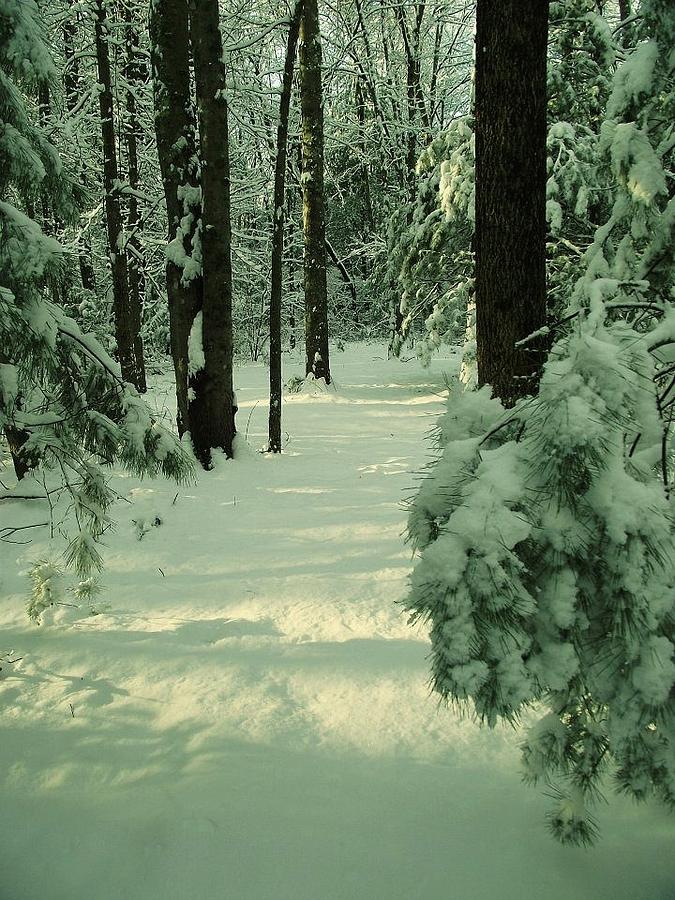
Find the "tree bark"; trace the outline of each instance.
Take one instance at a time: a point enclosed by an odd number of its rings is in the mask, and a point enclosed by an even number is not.
[[[300,29],[299,76],[302,113],[302,182],[303,198],[306,373],[330,383],[325,237],[323,109],[321,74],[322,56],[317,0],[305,0]]]
[[[137,140],[140,129],[136,108],[136,100],[135,91],[144,84],[145,65],[140,62],[138,32],[130,6],[124,6],[126,55],[125,76],[127,84],[125,136],[127,155],[127,178],[130,190],[128,204],[128,272],[130,311],[131,316],[138,390],[143,393],[147,390],[143,343],[141,333],[143,310],[143,251],[140,239],[141,220],[137,193],[139,189],[139,170]]]
[[[179,242],[184,259],[191,256],[201,211],[199,173],[196,143],[196,120],[194,108],[191,102],[189,28],[187,0],[153,0],[150,5],[149,27],[150,31],[157,145],[167,210],[169,244]],[[169,313],[171,353],[175,371],[178,431],[181,435],[190,430],[188,356],[188,340],[194,320],[202,305],[202,283],[201,270],[185,275],[184,267],[175,262],[172,253],[166,262],[166,278]]]
[[[222,41],[219,25],[218,0],[190,0],[190,21],[199,121],[200,155],[202,166],[202,228],[201,232],[203,289],[202,324],[204,367],[196,376],[195,397],[190,410],[191,433],[196,455],[207,469],[211,466],[211,449],[221,448],[228,457],[232,456],[235,431],[233,377],[232,290],[229,144],[227,101],[225,95],[225,76]]]
[[[285,186],[287,157],[288,124],[293,76],[303,0],[297,0],[296,5],[290,24],[287,42],[280,101],[275,168],[273,226],[271,268],[270,323],[270,396],[268,434],[268,451],[275,453],[281,452],[282,365],[282,284],[285,212]]]
[[[475,125],[476,139],[476,297],[478,384],[491,384],[494,394],[510,407],[522,396],[536,391],[545,350],[540,340],[520,349],[515,344],[546,324],[546,69],[548,4],[539,0],[479,0],[477,7]]]
[[[130,308],[127,260],[123,245],[123,222],[118,189],[118,175],[108,39],[108,25],[104,0],[95,0],[95,39],[98,75],[100,86],[99,97],[100,120],[103,154],[104,203],[109,251],[112,271],[113,305],[117,350],[123,378],[138,387],[139,383],[135,354],[133,317]]]

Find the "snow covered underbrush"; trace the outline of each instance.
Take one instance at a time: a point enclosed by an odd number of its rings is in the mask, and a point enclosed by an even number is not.
[[[333,357],[336,390],[288,395],[284,410],[286,453],[277,458],[251,452],[265,443],[267,370],[251,363],[237,370],[239,459],[223,461],[191,487],[115,475],[112,485],[126,501],[115,506],[116,528],[104,537],[105,583],[93,616],[62,593],[65,604],[47,608],[38,627],[26,617],[27,570],[35,559],[50,559],[44,529],[29,529],[30,544],[0,543],[0,899],[5,900],[334,900],[447,900],[674,900],[673,822],[663,810],[613,798],[600,814],[603,839],[593,851],[558,846],[543,828],[544,798],[520,784],[518,733],[506,728],[483,730],[440,705],[429,691],[428,637],[408,624],[397,602],[405,598],[412,557],[402,538],[406,513],[401,504],[428,458],[424,436],[442,410],[443,374],[457,369],[457,358],[435,359],[429,370],[388,358],[382,346],[357,345]],[[2,526],[45,521],[39,500],[1,504]],[[150,401],[170,415],[172,393],[169,380],[158,378]],[[286,378],[300,371],[299,357],[286,362]]]

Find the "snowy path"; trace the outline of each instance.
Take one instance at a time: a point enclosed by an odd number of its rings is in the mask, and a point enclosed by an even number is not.
[[[0,900],[347,900],[605,900],[675,900],[674,822],[656,809],[637,808],[613,798],[599,817],[604,839],[593,852],[559,848],[541,826],[546,801],[519,783],[516,736],[511,732],[486,733],[438,706],[428,692],[425,634],[409,627],[393,601],[403,598],[411,557],[400,537],[405,520],[399,503],[425,459],[424,435],[441,408],[442,372],[454,363],[438,359],[429,373],[414,363],[387,362],[381,348],[363,347],[335,355],[336,394],[291,397],[285,409],[290,451],[279,459],[250,454],[236,463],[222,463],[196,486],[178,491],[171,484],[117,478],[117,487],[135,502],[119,508],[120,522],[106,552],[109,613],[33,628],[24,617],[16,547],[0,545],[0,651],[12,648],[22,659],[0,673]],[[239,427],[259,447],[266,427],[266,369],[249,365],[238,372]],[[138,540],[130,519],[157,517],[163,521]],[[21,555],[24,561],[38,554],[35,545]]]

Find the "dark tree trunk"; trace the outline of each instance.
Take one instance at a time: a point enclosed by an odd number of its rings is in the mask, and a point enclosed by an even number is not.
[[[128,222],[129,236],[127,242],[129,297],[134,343],[135,362],[137,374],[137,386],[140,392],[146,392],[146,376],[143,344],[141,334],[143,311],[143,251],[140,239],[141,221],[138,198],[139,180],[139,170],[137,140],[140,129],[136,108],[135,90],[144,84],[147,76],[145,65],[141,62],[138,31],[133,19],[132,9],[128,6],[124,7],[126,54],[125,77],[127,82],[125,135],[127,154],[128,183],[131,190],[128,203]]]
[[[18,429],[8,425],[4,425],[4,431],[17,479],[21,480],[39,464],[39,459],[37,453],[26,452],[25,446],[30,436],[29,432],[23,429]]]
[[[196,120],[190,92],[190,55],[187,0],[155,0],[150,6],[149,28],[151,37],[156,137],[167,209],[169,245],[178,241],[182,256],[190,257],[201,210],[198,200],[199,182],[196,142]],[[193,322],[202,305],[202,283],[201,272],[185,275],[183,267],[175,262],[171,253],[167,259],[166,276],[170,324],[170,342],[176,382],[178,431],[181,435],[190,430],[188,358],[188,341]]]
[[[225,76],[222,41],[219,26],[218,0],[190,0],[190,23],[199,119],[200,155],[202,166],[202,225],[201,236],[203,267],[203,290],[202,323],[204,366],[196,378],[195,397],[190,410],[191,432],[196,455],[205,467],[210,467],[212,448],[221,448],[228,457],[232,456],[235,431],[235,411],[233,385],[232,282],[228,110],[225,95]]]
[[[80,94],[79,68],[75,50],[76,33],[75,16],[71,1],[68,14],[65,19],[63,25],[64,55],[65,64],[63,81],[66,106],[68,113],[72,113],[76,107]],[[84,290],[92,292],[96,292],[96,283],[90,243],[84,238],[80,237],[78,241],[78,258],[81,282]]]
[[[296,288],[295,273],[296,267],[294,255],[288,256],[288,290],[291,300],[289,315],[289,349],[294,351],[297,341],[296,330],[297,324],[295,314],[295,301]],[[294,202],[295,192],[287,190],[288,249],[290,254],[294,254],[295,243],[295,230],[293,214],[294,212]]]
[[[282,284],[285,212],[285,184],[287,161],[288,124],[293,76],[303,0],[297,0],[288,35],[280,102],[275,170],[271,270],[270,321],[270,394],[268,450],[274,453],[281,452],[282,367]]]
[[[428,141],[431,139],[431,130],[425,102],[422,93],[421,80],[420,31],[426,8],[424,1],[415,7],[415,23],[411,34],[409,29],[404,5],[398,3],[396,11],[406,58],[406,84],[408,125],[406,157],[406,176],[408,181],[410,202],[414,201],[417,187],[416,170],[418,139],[418,129],[416,122],[418,113]]]
[[[546,319],[546,71],[548,4],[539,0],[479,0],[477,7],[475,124],[476,140],[476,295],[478,384],[491,384],[494,394],[510,407],[522,396],[536,391],[544,353],[541,342],[518,348],[516,343],[544,326]]]
[[[109,250],[112,271],[113,305],[117,350],[123,378],[138,387],[139,382],[136,364],[133,319],[130,308],[128,275],[126,254],[123,245],[124,240],[123,223],[119,194],[117,187],[118,175],[108,39],[108,25],[104,0],[95,0],[95,37],[98,79],[102,88],[99,93],[100,120],[103,155],[104,202]]]
[[[322,55],[317,0],[305,0],[300,29],[300,56],[299,76],[302,112],[302,187],[303,195],[306,373],[330,383],[325,236],[324,185],[323,106],[321,76]]]
[[[361,78],[357,76],[355,87],[355,99],[360,137],[359,145],[360,153],[360,177],[363,195],[364,226],[369,235],[374,231],[374,219],[371,195],[369,170],[367,154],[366,121],[365,104]]]

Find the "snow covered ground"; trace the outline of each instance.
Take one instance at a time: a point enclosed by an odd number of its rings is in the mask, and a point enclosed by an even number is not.
[[[62,606],[38,629],[24,613],[26,581],[17,572],[42,551],[38,540],[27,546],[0,544],[0,652],[14,651],[0,673],[0,900],[331,900],[341,898],[376,900],[675,900],[674,820],[657,807],[638,807],[614,797],[600,811],[601,843],[591,851],[558,847],[544,830],[545,797],[519,783],[517,734],[508,729],[489,732],[439,706],[427,687],[427,637],[407,624],[395,602],[404,596],[411,560],[401,537],[406,517],[401,505],[427,455],[423,437],[441,409],[444,372],[456,369],[456,359],[437,359],[427,372],[416,362],[387,361],[383,347],[362,345],[333,356],[336,393],[290,396],[284,409],[289,451],[279,459],[248,453],[234,463],[222,461],[193,488],[117,477],[116,486],[132,503],[117,506],[118,527],[106,542],[106,612],[92,618]],[[239,427],[254,448],[265,443],[267,371],[260,365],[238,369]],[[36,515],[35,507],[11,502],[0,508],[1,523]],[[169,383],[159,378],[152,398],[161,407],[172,403]],[[287,362],[286,376],[301,371],[297,360]]]

